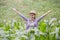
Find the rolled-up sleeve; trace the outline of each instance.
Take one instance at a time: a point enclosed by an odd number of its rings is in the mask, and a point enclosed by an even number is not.
[[[27,21],[29,19],[27,18],[23,15],[23,14],[19,14],[23,19]]]

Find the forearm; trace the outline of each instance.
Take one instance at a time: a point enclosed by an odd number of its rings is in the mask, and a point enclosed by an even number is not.
[[[38,18],[37,17],[37,21],[39,21],[49,14],[51,11],[50,9],[49,11],[44,14]]]
[[[13,7],[13,11],[14,11],[19,15],[25,20],[27,21],[28,19],[22,14],[14,8]]]

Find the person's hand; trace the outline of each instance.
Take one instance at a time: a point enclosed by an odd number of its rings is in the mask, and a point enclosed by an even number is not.
[[[50,10],[48,11],[44,14],[43,13],[43,17],[45,14],[45,17],[48,13],[49,15],[52,10]]]
[[[47,12],[48,13],[49,13],[53,10],[52,9]]]
[[[12,8],[12,10],[16,12],[18,14],[20,14],[19,10],[18,12],[17,9],[13,8]]]
[[[15,7],[14,9],[13,7],[12,10],[16,11]]]

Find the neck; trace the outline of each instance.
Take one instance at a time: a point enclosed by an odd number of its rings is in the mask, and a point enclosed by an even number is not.
[[[29,20],[33,21],[36,20],[32,18]]]

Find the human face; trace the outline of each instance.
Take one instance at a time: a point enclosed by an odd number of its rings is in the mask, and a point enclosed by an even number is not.
[[[30,14],[30,18],[33,20],[34,20],[36,15],[32,14]]]

